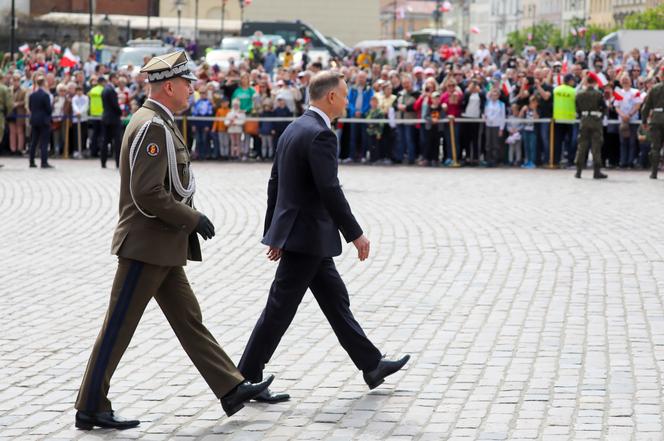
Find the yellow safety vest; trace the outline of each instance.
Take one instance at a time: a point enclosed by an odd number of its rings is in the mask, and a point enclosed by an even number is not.
[[[576,119],[576,109],[575,105],[576,89],[566,84],[561,85],[556,87],[553,92],[554,97],[553,106],[553,116],[555,120],[572,120]]]

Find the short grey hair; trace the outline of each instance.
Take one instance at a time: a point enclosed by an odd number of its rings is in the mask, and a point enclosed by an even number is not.
[[[311,80],[309,86],[309,90],[310,100],[313,101],[321,99],[331,90],[339,86],[340,82],[344,80],[344,76],[341,72],[329,71],[322,71],[316,74]]]

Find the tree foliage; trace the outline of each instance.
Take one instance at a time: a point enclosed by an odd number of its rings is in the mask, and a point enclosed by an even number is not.
[[[664,29],[664,3],[663,3],[655,7],[647,9],[645,11],[638,13],[634,13],[626,17],[624,21],[624,28],[632,30],[660,30]]]

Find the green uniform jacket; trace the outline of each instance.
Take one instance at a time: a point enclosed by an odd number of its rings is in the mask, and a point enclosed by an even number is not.
[[[581,125],[588,125],[602,129],[602,121],[606,108],[606,104],[600,91],[594,88],[591,88],[578,92],[575,98],[575,106],[578,117],[581,121]],[[599,112],[601,115],[584,116],[582,112]]]
[[[645,100],[641,109],[642,120],[645,121],[649,119],[652,124],[664,124],[664,87],[664,83],[660,83],[656,84],[647,95]],[[654,109],[663,109],[658,111],[652,111]],[[652,114],[650,114],[651,110]]]
[[[7,88],[4,84],[0,84],[0,139],[4,135],[5,121],[7,115],[12,111],[13,107],[13,97],[8,87]]]
[[[119,206],[119,219],[112,242],[112,253],[122,257],[162,266],[184,266],[187,260],[201,260],[200,245],[194,231],[201,215],[193,208],[182,202],[180,196],[169,188],[167,151],[164,126],[153,122],[148,128],[142,142],[138,145],[136,158],[130,183],[129,154],[132,142],[142,126],[156,115],[164,121],[168,130],[172,133],[175,147],[178,172],[182,184],[185,188],[189,185],[190,171],[190,157],[182,136],[167,113],[157,104],[148,101],[133,115],[125,131],[120,154],[120,170],[121,180]],[[141,213],[135,205],[134,200],[144,212],[157,217],[150,218]],[[133,199],[129,189],[133,192]]]

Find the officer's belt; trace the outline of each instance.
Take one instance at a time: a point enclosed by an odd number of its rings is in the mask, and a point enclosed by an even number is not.
[[[602,117],[602,112],[596,111],[582,111],[581,114],[583,116],[589,116]]]

